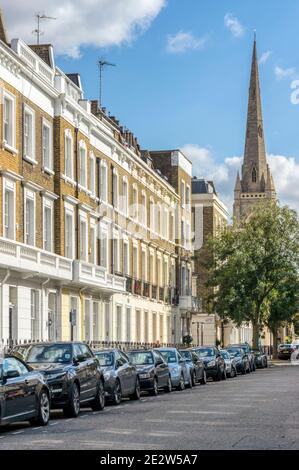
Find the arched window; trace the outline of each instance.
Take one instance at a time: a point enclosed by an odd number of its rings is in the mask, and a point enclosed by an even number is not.
[[[252,173],[252,182],[255,183],[257,182],[257,173],[256,168],[253,168]]]

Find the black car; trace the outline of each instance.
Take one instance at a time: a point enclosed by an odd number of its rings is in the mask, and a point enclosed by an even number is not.
[[[219,350],[214,346],[202,346],[200,347],[192,348],[199,356],[202,360],[204,362],[207,378],[211,378],[215,381],[226,380],[227,376],[226,375],[226,371],[225,362]]]
[[[190,367],[190,371],[193,385],[194,386],[198,383],[205,385],[207,382],[207,377],[205,369],[205,365],[203,361],[198,354],[194,351],[190,349],[180,349],[179,351],[182,356],[186,361],[188,366]]]
[[[280,344],[278,347],[278,359],[287,359],[287,360],[291,359],[292,354],[298,349],[298,345],[290,344],[286,343],[284,344]]]
[[[140,396],[140,383],[136,367],[130,361],[127,355],[122,350],[110,348],[112,349],[106,349],[94,351],[94,353],[100,366],[103,371],[105,383],[104,383],[106,399],[116,405],[120,404],[123,398],[128,397],[134,400],[139,400]]]
[[[250,371],[253,372],[254,372],[256,368],[255,363],[254,356],[248,343],[244,342],[246,343],[235,344],[231,344],[225,349],[232,348],[241,348],[248,357],[250,366]]]
[[[255,364],[256,368],[267,368],[268,366],[268,360],[267,356],[262,350],[258,349],[254,349],[251,351],[254,356]]]
[[[162,389],[167,392],[172,392],[172,385],[170,371],[168,365],[159,351],[155,350],[134,350],[127,353],[130,360],[136,367],[139,375],[141,390],[146,391],[155,396],[158,395],[159,389]]]
[[[251,370],[249,358],[242,348],[234,347],[228,347],[226,350],[234,360],[235,362],[236,368],[238,373],[240,373],[244,375],[251,372]]]
[[[28,345],[22,349],[22,354],[26,362],[30,367],[43,373],[51,392],[51,408],[56,409],[63,409],[65,416],[70,417],[77,417],[80,411],[80,404],[89,404],[93,410],[103,410],[105,403],[104,378],[97,360],[93,353],[86,344],[79,342],[59,342],[55,343],[37,343]],[[20,355],[20,350],[16,349],[15,353]]]
[[[29,420],[32,425],[36,425],[44,426],[48,424],[50,413],[50,390],[44,379],[44,375],[36,371],[31,371],[29,367],[21,360],[12,356],[5,356],[0,363],[0,424],[7,424],[13,422]]]

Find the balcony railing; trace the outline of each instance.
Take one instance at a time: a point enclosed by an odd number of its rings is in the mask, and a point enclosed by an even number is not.
[[[160,301],[164,302],[165,298],[165,294],[164,287],[159,287],[159,301]]]
[[[150,284],[146,282],[143,282],[143,287],[142,285],[143,291],[143,296],[146,297],[150,297]]]
[[[72,280],[72,260],[60,256],[54,253],[49,252],[11,240],[3,238],[0,238],[0,265],[7,268],[16,269],[20,271],[38,273],[43,276],[50,277],[54,279],[70,281]]]
[[[125,278],[120,275],[113,274],[109,274],[104,267],[88,263],[81,260],[73,260],[73,280],[77,283],[100,288],[111,292],[112,291],[125,292],[126,286],[126,282]]]
[[[158,289],[156,285],[151,285],[151,296],[152,300],[157,300],[157,297]]]

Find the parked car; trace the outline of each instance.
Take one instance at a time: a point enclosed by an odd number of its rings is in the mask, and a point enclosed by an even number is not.
[[[85,343],[79,342],[69,342],[46,343],[40,343],[30,344],[23,348],[22,353],[27,363],[30,367],[43,373],[51,392],[51,408],[56,409],[63,409],[65,416],[70,417],[78,417],[80,410],[80,405],[90,405],[93,410],[102,410],[105,405],[104,378],[96,358],[91,350]],[[20,354],[19,350],[14,350],[16,354]]]
[[[226,373],[228,377],[233,378],[237,376],[237,369],[236,362],[235,358],[231,356],[227,350],[222,349],[221,351],[220,349],[220,354],[221,354],[225,362],[226,368]]]
[[[185,359],[184,359],[176,348],[166,348],[155,348],[155,350],[160,352],[167,363],[170,371],[171,377],[172,387],[180,390],[184,390],[186,386],[192,388],[192,380],[189,367],[188,367]]]
[[[192,349],[197,353],[204,363],[206,372],[207,378],[211,378],[215,381],[225,380],[227,378],[226,373],[226,369],[225,362],[218,349],[214,346],[203,346],[197,347]]]
[[[50,416],[50,390],[46,383],[43,375],[37,371],[33,371],[21,360],[12,356],[6,356],[1,359],[0,368],[0,424],[6,424],[19,421],[29,421],[32,425],[47,426]]]
[[[241,348],[248,357],[250,366],[250,370],[252,373],[256,369],[254,356],[248,343],[242,343],[238,344],[230,344],[227,349],[230,348],[235,348],[233,347]]]
[[[107,400],[112,402],[115,405],[119,405],[124,397],[128,397],[133,400],[140,400],[140,383],[136,366],[131,363],[127,355],[122,350],[110,348],[110,349],[99,350],[94,352],[100,366],[104,374],[104,379],[105,395]]]
[[[281,359],[290,359],[293,353],[294,352],[295,352],[299,345],[291,344],[284,343],[286,344],[280,344],[278,347],[278,358]]]
[[[236,368],[237,368],[237,372],[242,374],[244,375],[251,372],[250,363],[248,355],[245,353],[243,349],[236,347],[228,347],[226,351],[230,354],[231,358],[235,360]]]
[[[262,350],[258,349],[253,349],[252,352],[254,356],[255,364],[256,368],[267,368],[268,366],[268,361],[267,356]]]
[[[195,386],[197,382],[198,383],[205,385],[207,382],[207,378],[204,363],[200,357],[193,351],[189,349],[180,349],[179,351],[182,356],[186,361],[190,369],[190,372],[193,386]]]
[[[140,386],[142,391],[146,391],[154,396],[158,395],[159,390],[162,389],[168,393],[172,391],[172,386],[170,370],[161,353],[156,350],[134,350],[132,351],[128,351],[127,354],[132,364],[136,366],[140,381]]]

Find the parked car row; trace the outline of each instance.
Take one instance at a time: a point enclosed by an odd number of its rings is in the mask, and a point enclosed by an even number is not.
[[[118,406],[124,398],[139,401],[141,390],[155,396],[162,390],[168,394],[173,390],[182,390],[193,387],[197,384],[205,385],[208,378],[218,381],[241,374],[251,373],[257,367],[267,367],[267,358],[258,351],[251,352],[247,345],[232,345],[225,350],[220,350],[214,346],[206,346],[184,349],[166,348],[143,349],[124,351],[114,348],[92,351],[87,344],[80,342],[58,342],[29,344],[16,347],[11,353],[0,361],[0,424],[29,420],[31,424],[46,425],[50,418],[50,409],[62,409],[66,417],[78,417],[81,407],[88,406],[95,410],[102,410],[107,402]]]

